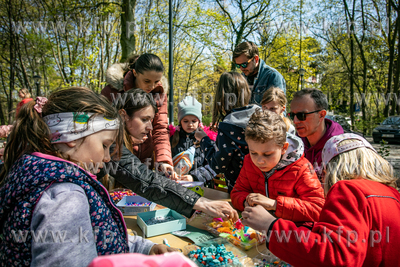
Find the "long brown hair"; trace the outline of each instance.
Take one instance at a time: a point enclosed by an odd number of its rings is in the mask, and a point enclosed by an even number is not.
[[[223,119],[223,118],[230,110],[248,105],[251,96],[251,92],[249,88],[248,84],[244,77],[240,74],[236,72],[226,72],[221,75],[217,88],[215,96],[213,111],[212,125],[214,126]],[[237,100],[235,104],[231,106],[226,106],[232,94],[236,96]]]
[[[146,107],[151,106],[154,108],[155,113],[157,113],[158,109],[155,101],[152,95],[139,88],[135,89],[131,89],[123,94],[127,94],[126,100],[123,104],[118,107],[119,110],[124,109],[128,116],[131,118],[133,117],[134,113]],[[129,137],[129,133],[125,128],[124,139],[124,143],[127,149],[133,153],[133,147],[130,136]]]
[[[119,148],[122,142],[123,130],[122,121],[117,110],[113,107],[105,97],[97,94],[88,88],[82,87],[72,87],[67,89],[63,89],[53,92],[48,99],[47,103],[42,107],[42,114],[40,114],[34,109],[35,101],[31,101],[22,106],[14,124],[14,128],[10,134],[8,143],[5,148],[4,157],[4,166],[0,176],[1,185],[4,181],[4,179],[17,159],[26,153],[38,152],[64,158],[51,143],[50,139],[51,133],[47,125],[43,120],[41,116],[45,116],[57,113],[72,112],[82,112],[102,114],[109,118],[119,118],[120,126],[117,134],[116,145],[116,151],[120,152]]]

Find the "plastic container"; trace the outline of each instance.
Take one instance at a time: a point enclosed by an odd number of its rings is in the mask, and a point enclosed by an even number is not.
[[[150,201],[142,197],[138,196],[125,196],[122,200],[117,203],[116,205],[121,211],[123,215],[128,215],[126,216],[132,215],[136,215],[140,213],[151,211],[156,207],[156,203]],[[152,203],[148,206],[129,206],[125,204],[129,203],[133,203],[131,202],[142,203]]]
[[[181,215],[174,210],[166,209],[157,210],[143,213],[137,214],[137,223],[145,235],[146,237],[150,237],[159,235],[176,231],[186,229],[186,218]],[[166,217],[167,216],[171,216],[175,218],[175,220],[167,222],[150,225],[145,224],[149,219],[158,217],[162,217],[162,216]]]
[[[132,190],[123,188],[117,188],[110,190],[109,193],[115,204],[116,202],[116,204],[120,201],[126,196],[136,196],[136,195]]]

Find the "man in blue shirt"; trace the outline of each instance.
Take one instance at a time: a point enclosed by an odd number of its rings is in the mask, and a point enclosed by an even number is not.
[[[243,42],[237,46],[233,52],[233,59],[236,64],[236,67],[240,68],[247,80],[252,93],[250,104],[256,104],[260,105],[264,92],[271,87],[277,87],[282,89],[286,93],[286,85],[285,81],[283,77],[278,71],[271,67],[266,64],[259,56],[258,48],[254,43],[250,42]]]

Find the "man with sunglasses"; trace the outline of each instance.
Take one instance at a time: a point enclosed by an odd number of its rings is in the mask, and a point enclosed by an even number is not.
[[[254,43],[250,42],[243,42],[237,46],[233,52],[233,59],[238,69],[239,67],[243,74],[246,78],[252,93],[250,104],[256,104],[260,105],[264,92],[271,87],[277,87],[282,89],[286,94],[286,85],[285,81],[283,77],[278,71],[271,67],[266,64],[259,56],[258,48]]]
[[[328,107],[328,99],[322,91],[315,89],[304,89],[299,91],[298,91],[293,95],[293,99],[290,105],[291,110],[289,116],[293,122],[297,132],[297,135],[301,137],[304,144],[305,156],[313,165],[319,178],[321,177],[321,164],[322,160],[321,155],[323,149],[326,142],[333,136],[339,135],[344,133],[343,129],[340,124],[325,118]]]

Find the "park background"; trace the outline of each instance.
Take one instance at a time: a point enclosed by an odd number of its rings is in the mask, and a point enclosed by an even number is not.
[[[388,116],[400,114],[399,104],[400,64],[399,56],[400,40],[399,2],[395,0],[319,0],[315,1],[261,0],[172,0],[173,34],[173,72],[174,106],[187,94],[193,95],[201,101],[209,103],[221,74],[226,71],[235,70],[232,60],[232,49],[243,41],[253,41],[258,45],[261,59],[284,75],[287,85],[287,95],[289,102],[294,92],[302,88],[318,88],[327,94],[330,105],[330,112],[351,118],[353,130],[370,135],[374,127]],[[15,116],[15,106],[19,101],[17,92],[21,88],[28,88],[33,97],[37,95],[47,96],[54,90],[70,86],[86,86],[99,93],[106,84],[105,77],[107,68],[117,62],[122,62],[131,54],[154,53],[161,58],[166,69],[165,76],[168,77],[169,52],[168,34],[169,14],[169,1],[150,0],[1,0],[0,50],[0,124],[11,124]],[[204,123],[210,122],[211,105],[204,105]]]

